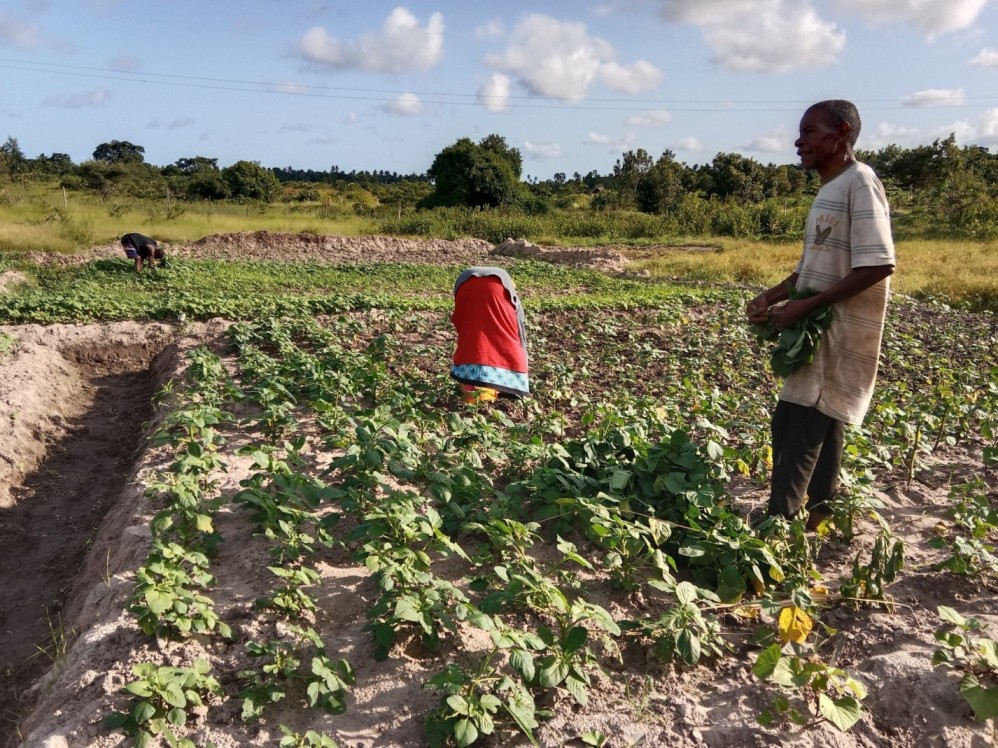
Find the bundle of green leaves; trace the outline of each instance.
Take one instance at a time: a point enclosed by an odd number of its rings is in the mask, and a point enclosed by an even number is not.
[[[757,337],[760,343],[777,341],[771,352],[771,366],[777,376],[786,377],[804,365],[812,362],[819,347],[821,335],[832,323],[834,316],[832,305],[824,305],[816,309],[798,321],[794,326],[778,331],[772,319],[763,324],[751,324],[750,329]],[[788,286],[790,301],[808,298],[815,295],[819,292],[812,288],[796,289]]]

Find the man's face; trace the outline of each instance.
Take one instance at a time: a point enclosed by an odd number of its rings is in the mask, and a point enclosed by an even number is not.
[[[795,145],[803,168],[816,170],[821,174],[827,167],[835,165],[834,158],[842,154],[846,147],[848,128],[835,127],[829,120],[829,115],[821,109],[808,109],[800,123],[800,133]]]

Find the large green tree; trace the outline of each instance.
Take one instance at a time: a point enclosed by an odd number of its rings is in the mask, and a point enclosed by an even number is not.
[[[207,170],[216,172],[220,171],[216,158],[212,158],[200,156],[188,157],[178,159],[174,165],[179,172],[185,174],[192,174],[201,171]]]
[[[224,199],[230,197],[232,193],[231,187],[224,177],[217,163],[217,159],[200,156],[180,158],[173,164],[164,168],[163,173],[171,178],[175,189],[191,199],[202,199],[211,200]]]
[[[232,197],[253,199],[268,202],[277,197],[280,192],[280,182],[272,171],[260,166],[259,162],[242,160],[224,168],[221,172],[222,178],[230,190]]]
[[[522,157],[518,149],[510,147],[502,137],[492,134],[476,144],[468,138],[462,138],[442,150],[435,158],[427,174],[433,182],[433,192],[422,202],[425,207],[446,206],[494,207],[513,204],[519,199]]]
[[[125,141],[112,140],[112,141],[98,145],[93,154],[94,160],[111,163],[144,163],[144,147]]]
[[[32,161],[32,169],[35,173],[47,175],[56,175],[61,176],[72,173],[75,170],[76,166],[69,155],[64,153],[53,153],[48,156],[43,153]]]
[[[722,198],[732,198],[741,203],[758,203],[763,197],[763,190],[766,174],[763,166],[755,160],[736,153],[717,153],[711,164],[704,169],[704,175],[708,178],[705,184],[707,195]]]
[[[611,207],[626,208],[632,209],[637,207],[637,191],[639,182],[652,168],[654,164],[653,158],[646,150],[640,148],[635,151],[627,151],[614,164],[611,185],[614,195],[604,199]]]
[[[664,213],[672,211],[678,206],[685,191],[683,185],[684,166],[675,161],[675,154],[668,149],[649,169],[639,176],[635,189],[638,210],[649,213]]]

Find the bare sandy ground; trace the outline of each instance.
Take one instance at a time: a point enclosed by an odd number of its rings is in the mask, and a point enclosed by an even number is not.
[[[621,271],[627,263],[624,255],[614,248],[559,248],[541,247],[522,240],[508,240],[496,246],[479,239],[441,240],[418,240],[384,236],[349,237],[259,231],[212,235],[188,244],[161,243],[168,256],[193,259],[290,261],[341,264],[406,262],[469,266],[488,264],[491,257],[521,257],[613,272]],[[37,252],[29,254],[31,260],[40,264],[76,265],[97,259],[123,257],[123,251],[117,243],[84,249],[71,255]]]

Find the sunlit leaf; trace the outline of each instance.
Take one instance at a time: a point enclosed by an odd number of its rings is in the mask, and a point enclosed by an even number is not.
[[[780,641],[784,643],[792,642],[803,643],[807,638],[813,627],[813,620],[805,611],[792,605],[786,607],[781,610],[778,621],[778,630]]]
[[[982,721],[993,718],[998,717],[998,687],[985,688],[974,674],[967,674],[960,681],[960,691],[964,698],[971,707],[976,718]]]
[[[834,700],[825,693],[819,695],[819,710],[822,716],[843,732],[848,731],[862,716],[862,705],[853,697],[844,697]]]

